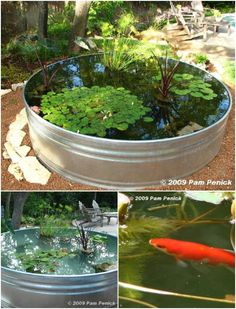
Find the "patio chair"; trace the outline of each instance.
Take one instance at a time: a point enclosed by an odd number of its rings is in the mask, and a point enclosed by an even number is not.
[[[217,22],[211,18],[205,18],[205,15],[203,10],[196,10],[190,9],[189,12],[182,11],[181,9],[177,9],[173,4],[171,0],[170,3],[172,14],[176,19],[177,25],[185,31],[185,35],[180,36],[178,37],[181,41],[186,40],[192,39],[198,37],[203,36],[203,40],[206,41],[207,37],[207,33],[208,29],[213,28],[213,32],[215,35],[218,31],[220,27],[226,27],[229,35],[231,32],[231,28],[230,23],[223,21]]]
[[[96,211],[92,208],[87,208],[80,200],[79,203],[79,208],[83,218],[79,224],[83,224],[87,223],[91,225],[101,225],[103,224],[101,216],[98,215]],[[80,221],[76,221],[78,225],[78,223]]]
[[[170,1],[171,11],[176,20],[178,29],[183,29],[185,33],[185,35],[178,36],[178,39],[183,40],[192,39],[203,35],[203,39],[206,40],[207,38],[207,29],[208,25],[207,23],[203,23],[203,16],[200,17],[199,13],[195,11],[191,10],[189,10],[189,12],[182,11],[181,9],[177,9],[172,2],[173,1]]]
[[[103,212],[96,201],[94,199],[92,202],[93,209],[97,212],[97,215],[101,217],[103,222],[103,218],[107,218],[107,224],[109,225],[111,218],[115,218],[117,219],[118,215],[117,217],[117,212]]]

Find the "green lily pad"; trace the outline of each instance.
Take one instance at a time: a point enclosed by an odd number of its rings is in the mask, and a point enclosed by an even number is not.
[[[202,97],[202,93],[200,92],[191,92],[191,96],[196,97]]]
[[[190,89],[186,89],[180,90],[182,89],[176,89],[174,92],[179,95],[186,95],[190,93],[192,91]]]
[[[143,118],[144,122],[148,122],[146,123],[150,122],[153,122],[153,118],[151,117],[145,117]]]

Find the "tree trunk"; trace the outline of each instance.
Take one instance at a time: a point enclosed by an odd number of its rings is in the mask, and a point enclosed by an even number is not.
[[[10,217],[10,209],[11,195],[13,193],[9,192],[8,191],[7,196],[5,208],[5,219],[9,219]]]
[[[86,35],[86,31],[88,15],[89,9],[92,2],[93,1],[87,0],[76,0],[75,13],[70,40],[70,47],[74,50],[79,49],[79,47],[77,48],[74,42],[75,38],[78,36],[83,37]]]
[[[26,7],[26,2],[24,1],[20,1],[20,8],[22,19],[22,32],[24,32],[28,30],[27,27],[27,19],[26,14],[27,10]]]
[[[12,225],[14,230],[20,228],[22,213],[23,215],[23,209],[26,201],[29,195],[29,193],[25,192],[16,192],[18,193],[14,193],[14,205],[12,217]]]
[[[48,11],[48,2],[46,1],[38,1],[39,10],[38,27],[38,34],[40,39],[48,38],[47,37],[47,33]]]

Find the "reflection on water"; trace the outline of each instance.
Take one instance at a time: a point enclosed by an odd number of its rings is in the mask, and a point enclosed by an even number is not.
[[[110,85],[116,88],[121,87],[128,89],[142,100],[146,106],[152,107],[149,114],[155,121],[147,123],[142,120],[137,121],[134,125],[129,126],[127,131],[111,130],[107,131],[107,137],[115,139],[128,139],[132,140],[141,139],[153,139],[171,137],[178,135],[180,130],[190,124],[190,122],[195,123],[202,127],[206,127],[215,123],[225,114],[229,107],[229,96],[224,86],[211,75],[191,66],[181,63],[178,69],[178,73],[187,73],[201,78],[206,82],[211,83],[213,92],[217,93],[217,97],[209,101],[199,98],[194,98],[190,95],[178,96],[173,94],[173,102],[163,104],[157,97],[156,85],[152,83],[153,78],[157,73],[157,69],[153,64],[148,66],[144,63],[140,62],[133,65],[128,72],[112,72],[103,66],[101,59],[102,55],[96,55],[70,59],[64,62],[61,69],[58,72],[54,81],[51,85],[51,89],[56,92],[60,92],[64,88],[69,88],[85,86],[90,87],[96,85],[101,87]],[[29,82],[26,87],[26,100],[31,105],[40,105],[40,91],[36,89],[41,89],[42,81],[42,74],[38,72]],[[61,64],[50,65],[51,72]]]
[[[105,263],[115,264],[117,260],[117,243],[116,238],[108,235],[106,240],[102,243],[93,244],[94,252],[88,255],[83,253],[81,253],[78,241],[73,236],[76,230],[72,230],[70,236],[49,238],[40,237],[38,229],[19,230],[14,234],[7,232],[2,235],[2,266],[18,270],[25,271],[20,259],[16,258],[16,254],[23,253],[31,254],[35,253],[39,250],[47,251],[53,249],[65,249],[74,254],[74,256],[68,256],[58,259],[56,270],[53,274],[62,275],[91,274],[96,272],[95,271],[94,265]],[[100,235],[93,232],[89,232],[93,235]]]
[[[234,293],[234,270],[226,265],[212,265],[208,263],[191,260],[184,261],[176,261],[175,257],[160,251],[149,245],[149,239],[162,237],[194,242],[233,251],[230,240],[230,231],[233,226],[230,222],[231,214],[231,200],[224,201],[217,205],[202,201],[197,201],[189,198],[183,203],[184,195],[180,193],[143,193],[128,193],[134,197],[133,205],[129,211],[129,218],[126,223],[127,227],[125,232],[120,230],[120,245],[119,258],[120,262],[119,277],[120,281],[148,288],[157,289],[178,293],[224,299],[231,298]],[[121,288],[120,295],[149,303],[158,307],[234,307],[233,304],[213,302],[161,295],[157,295]],[[143,307],[131,301],[120,299],[120,307]],[[181,201],[163,201],[164,196],[171,197],[180,197]],[[134,199],[141,196],[148,199],[142,201]],[[150,200],[153,196],[161,199]]]

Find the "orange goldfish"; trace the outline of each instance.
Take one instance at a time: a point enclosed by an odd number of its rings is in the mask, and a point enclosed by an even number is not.
[[[221,264],[225,264],[231,267],[235,268],[235,257],[234,253],[232,253],[223,249],[211,247],[198,243],[179,240],[164,238],[149,239],[149,244],[162,251],[166,252],[167,254],[174,255],[177,260],[188,260],[203,261],[214,265]]]

